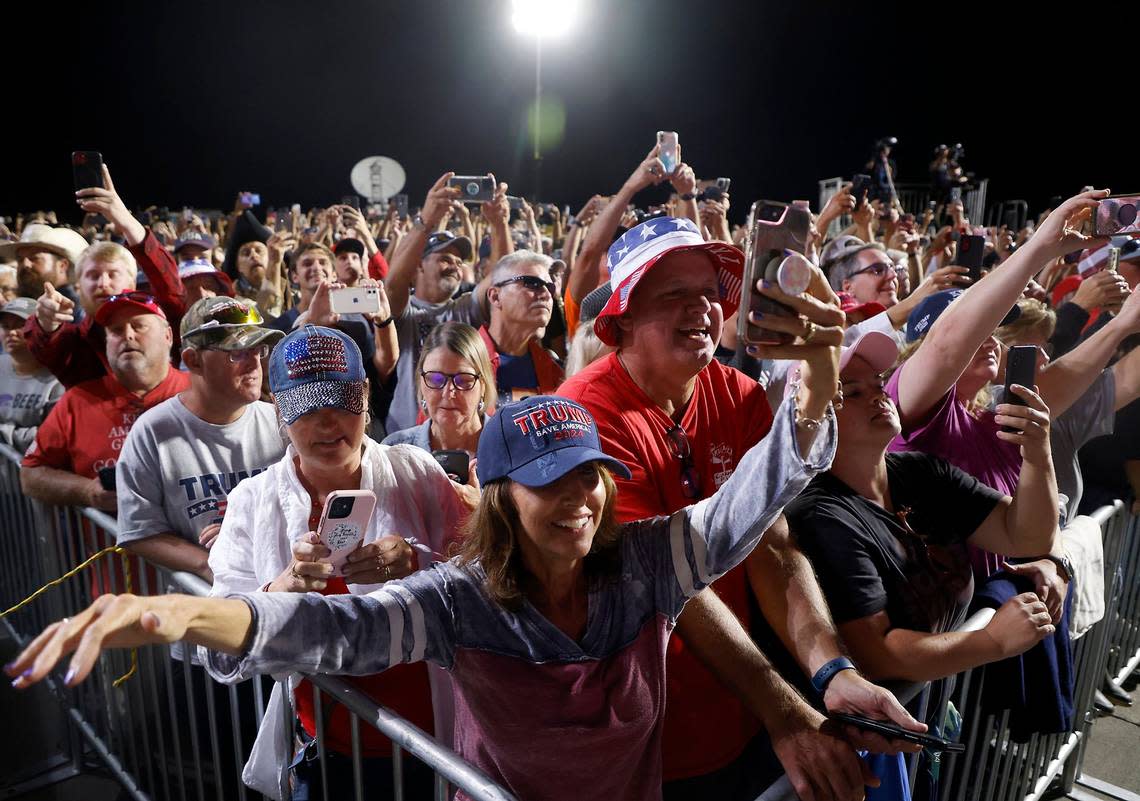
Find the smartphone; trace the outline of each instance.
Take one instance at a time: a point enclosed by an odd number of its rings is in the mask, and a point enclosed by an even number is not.
[[[376,314],[380,312],[380,305],[379,288],[374,286],[366,286],[364,287],[345,287],[331,290],[330,297],[332,311],[338,314]]]
[[[726,177],[718,177],[715,183],[716,187],[721,190],[722,193],[728,193],[731,183],[731,179]]]
[[[394,195],[393,200],[397,214],[400,219],[405,219],[409,216],[408,195],[403,193]]]
[[[465,485],[469,477],[470,459],[468,452],[464,450],[437,450],[432,452],[433,456],[452,480]]]
[[[106,491],[112,492],[116,492],[116,468],[113,466],[100,468],[97,472],[98,479],[102,488]]]
[[[1094,235],[1099,236],[1107,236],[1140,232],[1140,225],[1137,221],[1137,207],[1140,203],[1140,196],[1107,197],[1097,203],[1094,219]]]
[[[856,199],[857,203],[861,203],[867,201],[867,194],[871,187],[871,176],[864,174],[857,174],[853,176],[850,190],[850,194]]]
[[[261,201],[259,193],[243,192],[240,195],[240,202],[243,207],[248,208],[260,205]]]
[[[186,223],[190,223],[193,219],[194,213],[193,209],[188,207],[184,207],[182,211],[182,221]]]
[[[671,131],[657,131],[658,158],[663,164],[666,174],[672,174],[676,169],[679,163],[678,152],[678,133]]]
[[[949,194],[949,198],[950,202],[961,202],[962,198],[962,192],[960,187],[951,187]]]
[[[341,198],[341,205],[348,206],[358,211],[360,209],[358,196],[354,194],[346,195]]]
[[[277,210],[275,219],[274,228],[276,232],[290,232],[292,229],[292,223],[291,214],[286,210]]]
[[[787,250],[801,255],[805,253],[811,222],[811,213],[805,206],[774,201],[759,200],[753,204],[750,214],[752,222],[747,243],[742,304],[737,323],[739,340],[748,344],[784,344],[795,340],[792,335],[763,328],[749,322],[747,311],[774,316],[796,316],[796,312],[789,306],[761,295],[756,290],[756,283],[762,279],[778,284],[781,265],[787,260]]]
[[[957,245],[955,253],[955,258],[952,264],[969,268],[968,274],[972,284],[981,279],[981,271],[984,253],[985,237],[978,235],[962,235],[957,237]]]
[[[371,490],[338,490],[329,494],[317,528],[317,533],[321,541],[331,552],[329,559],[334,567],[334,575],[343,575],[343,566],[348,554],[362,542],[376,503],[376,496]]]
[[[524,198],[507,195],[509,209],[513,211],[520,211],[524,208],[525,202]]]
[[[931,751],[957,753],[965,751],[965,744],[952,741],[926,733],[913,732],[902,728],[888,721],[874,720],[860,716],[842,713],[830,713],[829,718],[834,721],[855,727],[861,730],[879,734],[891,739],[895,739],[918,744]]]
[[[448,182],[448,186],[458,186],[461,191],[460,200],[464,203],[479,203],[490,201],[493,197],[496,189],[493,175],[488,174],[483,176],[453,176]]]
[[[71,153],[74,183],[76,191],[91,188],[104,188],[103,167],[102,153],[95,151],[75,151]]]
[[[1005,390],[1002,402],[1017,405],[1026,405],[1024,400],[1010,391],[1011,386],[1017,384],[1032,389],[1035,383],[1038,347],[1030,345],[1010,347],[1007,354],[1005,377]],[[1001,430],[1014,434],[1017,430],[1004,425]]]

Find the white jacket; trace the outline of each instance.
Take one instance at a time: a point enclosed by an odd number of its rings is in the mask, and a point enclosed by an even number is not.
[[[294,463],[296,451],[290,444],[283,458],[264,472],[240,482],[230,494],[221,529],[210,552],[209,565],[215,577],[210,595],[224,597],[234,593],[256,592],[283,572],[292,559],[291,545],[308,534],[312,500],[298,479]],[[429,452],[410,445],[384,446],[365,436],[360,488],[374,491],[378,502],[363,540],[366,544],[393,533],[407,539],[417,551],[420,569],[447,558],[447,551],[466,512],[445,473]],[[289,762],[292,734],[285,729],[280,702],[292,703],[292,693],[283,699],[279,684],[275,689],[254,748],[242,776],[246,784],[264,794],[279,798],[278,781],[280,768]],[[450,681],[443,669],[429,667],[437,739],[450,747],[454,713]],[[348,584],[349,593],[363,595],[379,588],[380,584]]]

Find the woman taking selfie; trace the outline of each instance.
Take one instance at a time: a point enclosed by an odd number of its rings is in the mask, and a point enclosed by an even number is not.
[[[76,651],[64,682],[71,686],[89,674],[101,648],[185,640],[202,645],[211,674],[230,683],[257,672],[374,673],[400,663],[426,660],[449,669],[456,693],[455,746],[460,755],[521,798],[659,799],[660,793],[665,647],[685,601],[744,559],[787,503],[830,463],[837,443],[830,401],[835,389],[840,331],[791,318],[779,324],[811,338],[802,387],[777,410],[769,435],[749,451],[717,493],[668,517],[615,525],[613,471],[628,477],[627,467],[601,452],[594,420],[582,406],[556,396],[533,396],[490,418],[479,440],[478,471],[484,492],[468,527],[462,556],[382,585],[367,596],[255,592],[228,598],[105,596],[76,617],[49,627],[7,670],[19,688],[38,682],[65,653]]]

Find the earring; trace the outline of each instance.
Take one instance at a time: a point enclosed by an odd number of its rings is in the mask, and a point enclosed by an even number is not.
[[[485,407],[485,402],[481,399],[478,403],[477,410],[480,414],[484,411]]]
[[[421,400],[420,403],[421,408],[425,413],[427,410],[427,405],[426,400]]]

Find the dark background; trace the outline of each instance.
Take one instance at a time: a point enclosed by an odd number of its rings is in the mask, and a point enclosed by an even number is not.
[[[1107,7],[988,6],[848,3],[585,0],[580,22],[572,33],[543,47],[544,92],[567,110],[563,141],[544,155],[541,199],[578,207],[593,192],[612,193],[653,144],[657,129],[678,130],[684,157],[702,177],[732,177],[735,219],[755,197],[817,199],[817,179],[859,172],[878,136],[897,135],[899,179],[925,181],[932,148],[940,142],[966,144],[965,168],[990,179],[989,200],[1024,198],[1037,210],[1053,195],[1073,193],[1085,184],[1140,191],[1135,143],[1136,111],[1135,25]],[[510,0],[418,0],[414,2],[211,2],[193,3],[98,3],[74,12],[53,4],[6,10],[8,83],[0,212],[54,207],[72,220],[70,150],[101,149],[127,204],[230,208],[238,189],[261,192],[264,206],[332,203],[351,191],[347,172],[360,157],[383,153],[405,165],[413,206],[442,171],[494,172],[517,193],[531,195],[535,181],[523,114],[534,93],[534,47],[510,26]]]

